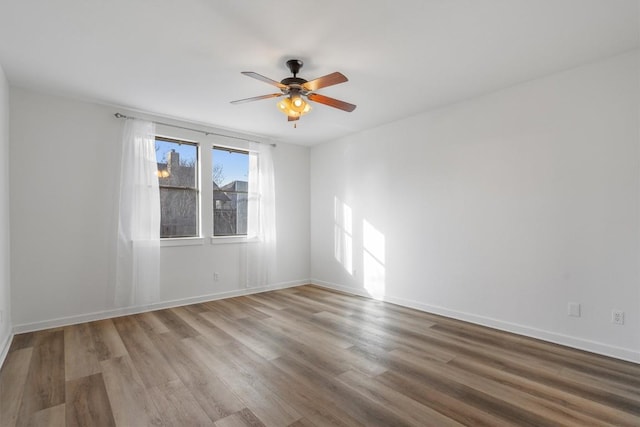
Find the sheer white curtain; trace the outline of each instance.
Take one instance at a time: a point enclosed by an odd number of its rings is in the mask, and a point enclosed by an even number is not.
[[[269,144],[251,143],[249,159],[248,208],[247,237],[248,241],[245,245],[245,249],[246,287],[264,286],[270,283],[275,272],[276,264],[276,219],[274,173],[272,155],[273,147]]]
[[[116,306],[128,306],[149,304],[159,299],[160,213],[160,206],[155,147],[155,124],[146,121],[127,119],[125,122],[122,141],[122,153],[120,186],[115,295]]]

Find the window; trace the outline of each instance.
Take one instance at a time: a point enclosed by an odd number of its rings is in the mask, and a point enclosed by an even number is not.
[[[247,235],[248,205],[249,159],[249,152],[240,150],[214,146],[212,152],[213,210],[213,236],[242,236]]]
[[[198,201],[199,197],[198,176],[198,145],[190,142],[160,137],[156,137],[155,143],[161,207],[161,238],[186,237],[199,237],[198,214]]]

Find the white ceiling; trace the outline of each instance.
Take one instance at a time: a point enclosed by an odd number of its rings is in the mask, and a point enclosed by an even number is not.
[[[262,135],[293,143],[311,145],[495,90],[639,47],[639,0],[300,0],[295,1],[267,0],[0,0],[0,63],[11,84],[116,105],[200,123]],[[339,70],[351,80],[317,92],[359,105],[354,112],[348,113],[319,104],[294,127],[277,110],[273,99],[231,106],[232,100],[277,92],[274,87],[239,74],[251,70],[277,80],[290,76],[283,62],[294,57],[306,62],[299,76],[309,80]]]

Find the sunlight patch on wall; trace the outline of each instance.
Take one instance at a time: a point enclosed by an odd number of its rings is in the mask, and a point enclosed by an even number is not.
[[[352,260],[353,243],[352,232],[353,234],[352,212],[351,208],[336,197],[334,199],[334,258],[341,264],[348,274],[353,275],[353,258]]]
[[[364,288],[374,299],[382,299],[385,295],[386,290],[385,251],[385,236],[371,224],[367,220],[363,220],[363,252]]]

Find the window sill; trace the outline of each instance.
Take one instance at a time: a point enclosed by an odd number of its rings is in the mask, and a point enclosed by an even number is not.
[[[223,244],[237,244],[252,243],[256,243],[260,241],[257,237],[248,238],[245,236],[213,236],[209,238],[212,245]]]
[[[161,239],[160,244],[161,247],[168,247],[189,246],[194,246],[203,245],[205,240],[203,237],[188,237],[186,238],[167,238]]]

